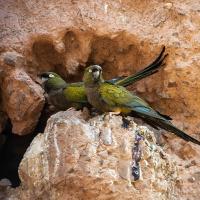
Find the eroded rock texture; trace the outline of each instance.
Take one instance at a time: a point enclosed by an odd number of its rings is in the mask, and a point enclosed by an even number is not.
[[[55,199],[59,200],[66,199],[88,199],[122,199],[170,199],[173,197],[174,185],[177,177],[177,173],[175,165],[168,155],[163,152],[155,143],[155,138],[152,132],[146,128],[137,126],[133,121],[127,130],[121,127],[122,119],[120,116],[97,116],[85,122],[83,113],[79,111],[68,110],[64,112],[60,112],[52,116],[48,121],[44,134],[37,135],[26,152],[19,168],[19,173],[22,183],[20,187],[14,191],[13,195],[18,199]],[[141,179],[134,183],[134,178],[131,174],[132,154],[136,134],[140,133],[146,139],[141,143],[142,153],[142,158],[140,162],[141,168]]]
[[[12,125],[12,132],[16,134],[23,135],[27,134],[32,132],[36,126],[42,109],[44,104],[44,100],[43,91],[40,86],[33,81],[29,75],[25,72],[23,68],[24,68],[26,64],[26,60],[22,55],[15,52],[6,52],[1,55],[0,60],[1,68],[0,66],[1,72],[1,100],[2,110],[7,114],[11,121]],[[5,122],[5,118],[2,117],[0,122]],[[4,130],[2,125],[1,127],[0,131]]]
[[[23,70],[19,69],[15,69],[6,74],[3,80],[2,88],[3,104],[8,115],[11,120],[13,127],[11,132],[22,135],[24,134],[31,133],[34,129],[38,121],[39,116],[44,104],[43,92],[39,86],[34,82],[32,80]]]

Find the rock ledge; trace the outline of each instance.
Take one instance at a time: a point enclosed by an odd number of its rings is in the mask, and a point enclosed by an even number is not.
[[[51,117],[48,121],[44,134],[37,135],[26,152],[19,168],[19,172],[22,183],[17,189],[10,191],[10,197],[21,199],[68,199],[72,200],[79,199],[150,199],[171,199],[173,195],[173,188],[177,177],[175,165],[169,158],[155,143],[155,138],[152,132],[143,126],[137,126],[132,120],[130,127],[126,130],[121,127],[122,120],[121,116],[97,116],[86,121],[84,114],[80,111],[70,110],[63,112],[59,112]],[[145,138],[141,143],[142,153],[142,158],[140,162],[141,170],[141,179],[135,182],[131,172],[132,154],[132,150],[134,146],[135,135],[139,133]]]

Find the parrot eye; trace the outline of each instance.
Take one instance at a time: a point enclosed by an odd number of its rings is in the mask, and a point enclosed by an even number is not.
[[[89,69],[89,73],[93,72],[91,71],[93,70]]]
[[[49,78],[51,78],[56,77],[52,74],[49,74]]]

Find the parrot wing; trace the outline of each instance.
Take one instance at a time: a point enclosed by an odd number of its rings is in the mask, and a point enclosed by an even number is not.
[[[141,118],[145,121],[151,125],[155,127],[159,127],[172,132],[179,137],[187,141],[190,141],[196,144],[200,145],[200,141],[199,141],[185,133],[173,125],[169,120],[171,118],[165,115],[162,115],[158,112],[151,108],[148,104],[138,97],[132,94],[127,90],[124,88],[120,86],[112,85],[108,83],[103,83],[100,88],[100,98],[110,106],[112,107],[113,106],[121,108],[129,108],[133,115],[134,116]]]
[[[153,117],[162,120],[171,120],[171,118],[169,116],[161,114],[157,111],[150,107],[149,104],[137,96],[129,92],[126,88],[112,84],[108,83],[103,83],[100,88],[100,96],[102,99],[104,101],[109,105],[118,107],[123,108],[127,108],[131,110],[132,111],[144,113],[147,113]]]
[[[109,83],[115,84],[116,83],[117,85],[117,82],[126,78],[128,77],[126,76],[121,76],[117,77],[106,81]],[[134,75],[133,74],[133,76],[134,76]],[[134,82],[134,81],[133,80],[133,82]]]
[[[67,100],[71,102],[82,103],[88,103],[86,94],[85,89],[83,86],[83,83],[79,82],[77,83],[73,83],[68,85],[63,91],[64,95]]]
[[[126,88],[106,82],[105,82],[103,83],[102,83],[99,89],[100,98],[104,101],[109,105],[112,106],[121,107],[132,108],[128,105],[132,102],[135,102],[135,106],[143,106],[148,107],[149,105],[141,99],[138,97],[129,92]]]

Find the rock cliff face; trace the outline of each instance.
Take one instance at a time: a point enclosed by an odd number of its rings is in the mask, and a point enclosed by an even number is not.
[[[138,127],[133,121],[127,131],[121,127],[122,119],[120,116],[98,116],[86,121],[85,122],[83,112],[70,110],[64,112],[60,112],[54,115],[49,119],[44,133],[36,136],[24,156],[19,168],[19,173],[22,183],[20,187],[14,191],[12,197],[19,199],[61,199],[86,199],[142,199],[172,199],[174,195],[173,191],[177,176],[177,171],[174,162],[164,153],[162,149],[155,144],[155,136],[145,127]],[[133,151],[135,144],[135,139],[137,134],[143,135],[144,139],[140,144],[142,154],[140,164],[141,175],[140,179],[135,182],[132,173],[132,166],[134,158]]]
[[[110,1],[106,0],[99,1],[95,0],[70,1],[58,0],[38,1],[34,0],[16,1],[12,0],[8,1],[0,0],[0,22],[1,26],[0,37],[0,149],[6,138],[2,135],[7,134],[6,124],[12,123],[12,134],[23,135],[31,134],[38,129],[38,121],[44,105],[44,95],[37,76],[40,72],[52,70],[62,75],[66,80],[71,82],[81,80],[84,67],[91,63],[102,64],[105,78],[111,78],[118,75],[127,75],[137,71],[149,63],[160,50],[161,45],[165,45],[169,55],[166,67],[158,73],[128,88],[134,91],[146,100],[155,108],[161,112],[170,115],[177,126],[200,140],[200,123],[199,119],[200,111],[200,67],[200,57],[199,53],[200,45],[199,31],[200,27],[200,5],[198,0],[165,1],[151,0],[153,1],[123,0]],[[169,135],[164,142],[168,144],[166,150],[177,163],[179,170],[179,178],[175,186],[175,192],[180,199],[199,199],[200,190],[199,183],[200,156],[198,147],[184,142]],[[40,141],[44,137],[40,135],[35,140]],[[171,182],[166,182],[167,188]],[[144,184],[148,183],[145,178]],[[27,191],[32,187],[28,186]],[[23,181],[25,177],[21,176]],[[34,177],[31,181],[36,180]]]

